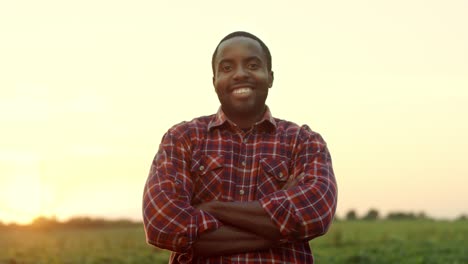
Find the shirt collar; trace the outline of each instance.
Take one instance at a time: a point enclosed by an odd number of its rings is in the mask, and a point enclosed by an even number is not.
[[[236,125],[231,121],[228,118],[223,111],[221,107],[220,106],[217,112],[214,116],[213,118],[208,125],[208,130],[210,130],[216,127],[219,127],[226,123],[228,123],[234,126]],[[266,106],[266,110],[261,120],[260,120],[254,124],[254,126],[258,126],[264,123],[268,123],[272,125],[274,129],[275,127],[276,129],[276,123],[274,118],[272,115],[270,110],[268,106]]]

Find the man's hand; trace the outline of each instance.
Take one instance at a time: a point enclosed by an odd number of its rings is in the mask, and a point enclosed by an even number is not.
[[[268,249],[274,246],[274,242],[259,236],[253,233],[227,225],[223,225],[222,227],[211,232],[202,234],[193,246],[193,248],[195,255],[203,256],[207,257],[212,256],[226,255],[245,252],[249,252]]]
[[[297,186],[301,180],[306,176],[304,175],[306,174],[302,173],[300,175],[294,178],[289,179],[286,183],[282,188],[282,190],[286,190],[293,187]]]
[[[193,205],[194,207],[198,209],[206,212],[210,212],[210,209],[213,204],[219,201],[215,200],[214,200],[212,201],[206,202],[195,205]]]
[[[224,205],[230,204],[214,200],[212,201],[194,205],[195,208],[210,213],[217,218],[222,221],[224,225],[220,228],[211,232],[203,234],[194,245],[194,252],[198,255],[207,257],[208,256],[213,256],[260,250],[265,250],[278,244],[278,241],[272,240],[249,230],[233,225],[228,221],[224,221],[218,218],[223,216],[216,214]],[[223,211],[228,211],[230,210],[225,210],[221,209]]]
[[[209,213],[225,224],[250,232],[271,241],[277,241],[283,238],[282,237],[278,227],[274,224],[267,213],[262,207],[258,201],[248,202],[229,202],[212,201],[196,205],[194,207]]]

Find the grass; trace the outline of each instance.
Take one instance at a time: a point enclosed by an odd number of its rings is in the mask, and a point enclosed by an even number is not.
[[[316,263],[334,264],[373,263],[384,264],[388,263],[455,264],[468,263],[468,221],[447,222],[441,221],[411,221],[342,221],[334,223],[327,235],[311,241]],[[131,227],[45,230],[19,229],[0,229],[0,264],[55,264],[142,263],[167,263],[169,252],[152,247],[147,245],[144,238],[144,232],[141,226]]]
[[[411,264],[415,263],[428,264],[436,263],[447,264],[457,264],[468,263],[468,221],[451,222],[445,221],[409,221],[347,221],[335,223],[326,236],[315,239],[311,243],[317,263],[359,263],[363,264],[372,263],[384,264],[389,263],[406,263]]]
[[[142,227],[123,227],[118,228],[106,228],[47,230],[13,230],[1,231],[0,242],[0,264],[84,264],[91,264],[110,263],[114,264],[147,263],[167,263],[169,252],[148,246],[145,241],[145,235]]]

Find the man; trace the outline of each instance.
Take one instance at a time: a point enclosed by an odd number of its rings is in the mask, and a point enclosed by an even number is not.
[[[164,136],[152,165],[144,190],[143,213],[147,242],[155,246],[173,251],[170,263],[313,263],[313,258],[308,241],[326,233],[333,219],[337,202],[337,188],[329,153],[322,137],[305,126],[299,126],[294,123],[272,117],[270,110],[265,104],[268,93],[273,83],[273,76],[270,53],[266,45],[257,37],[247,32],[234,32],[222,39],[212,56],[213,82],[221,107],[215,115],[201,117],[173,126]]]

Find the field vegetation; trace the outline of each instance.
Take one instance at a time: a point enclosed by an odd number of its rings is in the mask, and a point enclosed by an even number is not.
[[[334,223],[326,236],[315,239],[311,243],[317,263],[334,264],[372,263],[381,264],[391,263],[452,264],[468,264],[468,222],[465,217],[450,221],[437,221],[422,217],[408,217],[380,220],[376,217],[365,217],[338,220]],[[146,244],[142,224],[123,220],[110,222],[105,220],[82,218],[72,219],[65,223],[60,223],[54,219],[38,218],[30,226],[0,225],[0,264],[59,264],[142,263],[167,263],[169,252],[155,248]]]

